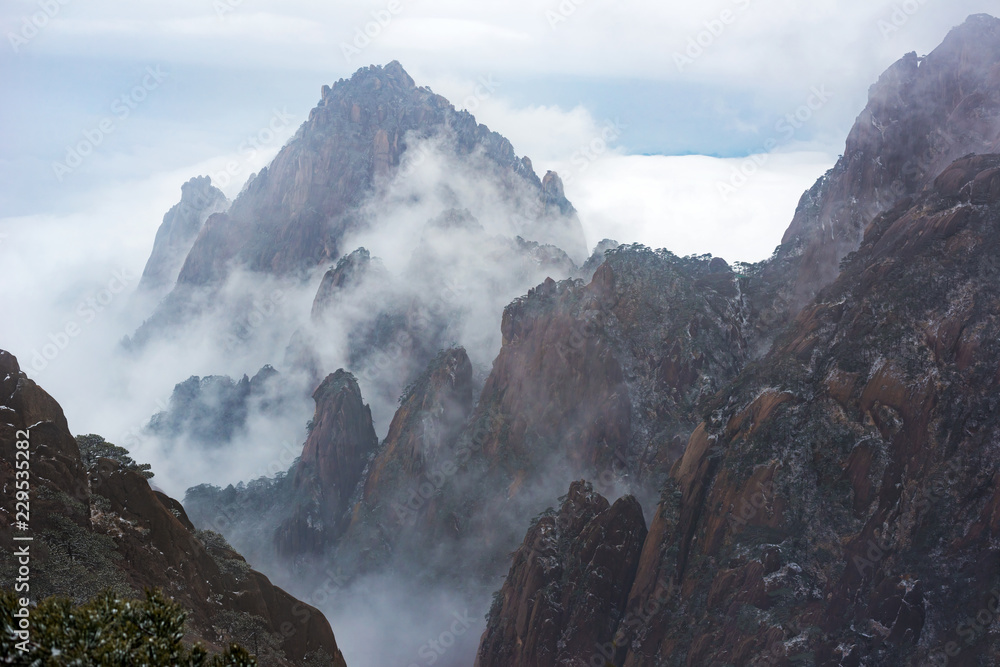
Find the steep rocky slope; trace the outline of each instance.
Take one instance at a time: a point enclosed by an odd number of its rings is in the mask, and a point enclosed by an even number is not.
[[[722,259],[678,258],[670,253],[637,246],[624,246],[608,251],[589,286],[579,281],[547,281],[505,309],[502,327],[504,341],[473,418],[473,424],[488,419],[493,423],[482,447],[490,466],[504,471],[514,485],[552,468],[565,469],[569,475],[615,478],[636,486],[678,457],[695,423],[691,417],[700,401],[713,394],[741,369],[747,354],[744,330],[746,315],[739,279]]]
[[[943,43],[924,58],[910,52],[887,70],[870,89],[868,104],[849,134],[841,160],[804,195],[773,259],[764,268],[754,301],[760,313],[761,352],[765,352],[774,329],[788,321],[838,274],[841,259],[859,247],[865,227],[879,214],[893,207],[899,199],[921,192],[951,161],[971,153],[986,153],[1000,149],[1000,20],[988,15],[975,15],[949,33]]]
[[[645,665],[656,655],[671,655],[674,664],[763,661],[776,652],[778,663],[806,655],[818,664],[923,664],[953,642],[963,665],[998,659],[1000,648],[989,633],[970,631],[965,621],[987,606],[1000,579],[1000,565],[995,559],[997,480],[994,449],[1000,426],[995,417],[1000,350],[993,336],[1000,314],[996,291],[1000,212],[1000,157],[978,156],[959,161],[943,173],[930,191],[876,219],[839,279],[799,316],[768,357],[749,369],[718,400],[673,471],[676,483],[655,517],[629,607],[647,605],[659,579],[675,594],[635,639],[624,665]],[[674,614],[685,608],[683,624]]]
[[[178,441],[190,442],[204,448],[219,448],[244,435],[249,414],[253,409],[267,415],[276,415],[282,409],[281,380],[279,373],[272,366],[265,366],[251,378],[245,375],[238,381],[225,376],[192,377],[175,386],[166,409],[154,415],[146,427],[149,432],[161,439],[163,447],[169,451]]]
[[[132,365],[151,364],[169,348],[190,375],[227,374],[237,378],[266,362],[275,365],[299,389],[282,397],[292,405],[308,410],[308,395],[332,369],[343,368],[358,376],[380,429],[390,422],[400,391],[423,371],[440,349],[464,345],[477,369],[479,383],[500,346],[499,315],[506,304],[549,276],[560,279],[576,274],[587,253],[581,225],[556,173],[536,175],[529,159],[516,156],[511,143],[425,87],[419,87],[395,61],[384,67],[368,67],[324,90],[321,101],[272,163],[249,181],[233,203],[201,225],[171,291],[125,343]],[[174,237],[178,225],[172,213],[161,228],[160,237]],[[188,185],[180,209],[196,188],[212,188],[204,178]],[[159,241],[149,267],[164,263]],[[306,293],[314,295],[311,309],[302,307]]]
[[[995,296],[1000,213],[1000,158],[989,154],[953,159],[997,148],[1000,108],[995,86],[1000,68],[1000,20],[974,15],[925,60],[910,54],[882,77],[850,137],[844,159],[805,196],[781,247],[770,261],[741,271],[748,277],[738,283],[750,313],[743,329],[745,345],[764,357],[741,372],[714,397],[691,405],[688,417],[700,419],[665,481],[625,611],[608,615],[619,625],[613,641],[573,658],[617,665],[859,665],[994,664],[1000,650],[988,628],[995,616],[1000,567],[995,557],[996,521],[995,418],[1000,347],[993,341],[1000,305]],[[510,631],[533,607],[523,599],[492,616],[479,655],[515,655],[526,664],[551,664],[545,645],[525,648],[524,637],[540,628]],[[573,404],[559,396],[540,407],[519,407],[516,414],[552,414],[556,406]],[[516,557],[507,583],[523,582],[523,562]],[[556,321],[558,310],[550,307],[542,322]],[[586,387],[579,379],[559,386]]]
[[[455,564],[458,553],[436,564],[428,554],[443,545],[455,546],[456,535],[454,518],[437,509],[439,491],[448,484],[471,453],[458,448],[459,436],[471,412],[474,394],[472,365],[464,349],[456,348],[440,352],[422,375],[409,386],[403,395],[386,437],[365,473],[349,528],[335,551],[338,564],[347,571],[373,571],[391,564],[400,568],[422,570],[425,576],[441,568],[446,571]],[[419,520],[429,515],[433,520]]]
[[[586,482],[574,482],[558,511],[549,511],[535,520],[522,546],[514,553],[510,572],[495,599],[475,663],[476,667],[524,667],[535,665],[591,664],[592,657],[601,657],[601,647],[610,644],[616,629],[616,620],[623,614],[628,592],[633,581],[646,531],[641,508],[633,497],[623,497],[612,506]]]
[[[508,141],[427,88],[418,86],[397,61],[382,67],[365,68],[331,87],[324,86],[319,104],[270,165],[251,178],[229,208],[210,217],[198,233],[181,267],[174,290],[132,338],[139,345],[196,315],[211,302],[191,303],[204,286],[215,292],[236,269],[279,277],[307,277],[323,264],[340,258],[350,248],[341,248],[346,237],[371,227],[395,200],[394,183],[401,177],[411,177],[433,160],[444,160],[464,178],[479,179],[486,189],[496,190],[497,203],[507,209],[504,224],[511,237],[518,235],[537,242],[556,244],[581,261],[587,253],[581,225],[555,173],[539,179],[527,158],[519,158]],[[469,199],[461,189],[471,187],[452,176],[436,184],[423,184],[424,193],[450,202]]]
[[[144,269],[139,285],[140,294],[158,298],[170,291],[177,279],[185,259],[193,246],[206,221],[211,215],[225,211],[231,205],[223,193],[212,185],[210,177],[195,177],[183,185],[181,200],[165,215],[156,235],[152,251]]]
[[[358,209],[368,195],[398,167],[409,143],[445,132],[455,154],[468,155],[480,151],[512,193],[520,188],[533,190],[542,209],[530,221],[525,236],[557,237],[571,252],[584,253],[582,231],[560,189],[546,187],[527,162],[518,158],[508,140],[478,124],[468,112],[458,111],[445,99],[417,85],[397,61],[384,66],[361,69],[351,78],[323,88],[321,101],[288,145],[284,147],[272,163],[248,183],[227,214],[213,217],[195,244],[180,275],[180,283],[203,283],[219,276],[228,260],[235,257],[251,270],[285,272],[314,268],[319,261],[334,259],[342,254],[338,244],[348,230],[360,223]]]
[[[86,468],[59,404],[20,371],[16,358],[0,350],[0,509],[7,517],[0,527],[0,586],[12,591],[16,575],[14,549],[26,543],[14,541],[15,534],[31,536],[31,596],[36,599],[58,594],[84,601],[108,587],[120,594],[134,594],[146,587],[160,587],[190,612],[187,640],[199,641],[216,650],[235,638],[246,643],[254,634],[263,648],[262,663],[280,665],[298,664],[309,654],[325,652],[331,665],[345,665],[328,622],[318,610],[299,601],[275,586],[263,575],[255,571],[217,535],[196,532],[179,503],[152,489],[145,477],[114,460],[102,458],[94,468]],[[29,531],[15,531],[15,479],[24,480],[24,468],[14,463],[26,459],[31,487]],[[16,456],[18,440],[29,442],[28,457]]]
[[[321,551],[328,545],[335,542],[348,524],[351,501],[370,457],[379,443],[373,427],[370,410],[362,401],[361,392],[353,376],[341,370],[326,378],[314,394],[316,413],[300,459],[291,474],[291,487],[296,506],[291,517],[278,527],[275,538],[279,553],[293,555]]]
[[[1000,323],[1000,302],[994,289],[1000,276],[1000,155],[966,157],[948,168],[923,196],[903,203],[871,223],[860,250],[850,257],[841,276],[804,310],[766,358],[752,365],[713,401],[672,472],[647,537],[625,614],[616,636],[613,664],[631,666],[729,664],[905,665],[934,664],[960,655],[956,664],[991,664],[1000,658],[1000,646],[989,632],[1000,576],[994,545],[998,532],[997,412],[1000,348],[992,334]]]

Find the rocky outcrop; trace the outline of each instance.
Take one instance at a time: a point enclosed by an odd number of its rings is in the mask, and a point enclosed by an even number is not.
[[[420,476],[453,451],[453,446],[471,411],[474,398],[473,371],[471,363],[464,349],[457,348],[440,353],[423,374],[406,389],[400,399],[400,407],[390,424],[387,436],[366,477],[362,501],[369,505],[386,504],[384,499],[414,484]]]
[[[372,258],[368,250],[364,248],[360,248],[341,258],[335,267],[331,268],[324,276],[314,299],[311,313],[313,320],[321,320],[335,303],[338,295],[345,290],[356,289],[369,278],[380,279],[384,282],[388,282],[388,277],[382,264],[378,258]]]
[[[698,405],[740,371],[747,356],[744,328],[746,315],[737,277],[721,259],[679,257],[635,245],[610,250],[588,286],[579,281],[547,281],[505,309],[502,327],[504,343],[485,386],[473,422],[489,417],[494,423],[482,447],[490,466],[504,470],[516,486],[538,471],[554,468],[595,479],[605,473],[636,484],[677,458],[695,425]]]
[[[229,207],[230,202],[221,191],[213,186],[208,176],[194,178],[183,185],[181,200],[164,217],[155,237],[153,248],[139,283],[139,293],[161,297],[169,291],[176,281],[185,260],[207,219],[213,214],[223,212]]]
[[[840,277],[805,309],[764,360],[752,366],[714,401],[709,419],[693,434],[654,519],[629,604],[629,612],[652,608],[645,623],[627,632],[625,666],[640,666],[670,655],[669,664],[786,664],[807,659],[815,664],[937,664],[960,655],[961,664],[989,664],[1000,658],[1000,645],[973,620],[982,610],[995,608],[1000,570],[993,548],[1000,526],[996,519],[999,471],[994,460],[1000,422],[996,417],[1000,348],[990,334],[1000,322],[995,253],[1000,244],[1000,195],[997,156],[975,156],[955,162],[921,197],[902,203],[870,224],[860,250],[849,258]]]
[[[962,155],[1000,151],[1000,19],[977,14],[952,31],[939,47],[924,58],[912,52],[890,67],[871,88],[868,103],[848,137],[844,153],[839,162],[804,195],[773,259],[763,268],[755,304],[760,312],[761,352],[765,352],[773,332],[809,303],[819,290],[838,276],[840,260],[859,247],[865,229],[876,216],[890,209],[903,198],[915,195],[932,183],[945,167]]]
[[[573,483],[558,512],[550,510],[535,520],[521,547],[514,552],[510,572],[494,600],[475,663],[476,667],[525,667],[537,665],[575,665],[604,664],[613,656],[612,640],[637,568],[646,530],[641,508],[633,497],[626,496],[612,505],[583,481]]]
[[[196,533],[179,503],[151,489],[146,477],[114,460],[102,459],[91,470],[83,466],[79,449],[58,403],[21,372],[15,357],[0,350],[0,511],[10,515],[0,525],[0,549],[3,553],[0,586],[14,589],[13,550],[26,543],[13,541],[14,535],[30,535],[32,559],[31,597],[37,599],[51,595],[64,595],[82,601],[107,588],[128,596],[148,587],[159,587],[189,611],[188,641],[200,641],[216,651],[240,637],[238,629],[248,624],[258,626],[261,643],[274,647],[268,655],[274,665],[299,664],[307,654],[323,650],[334,659],[333,664],[343,667],[344,662],[328,622],[318,610],[299,601],[272,585],[265,576],[250,569],[242,557],[227,547],[217,535]],[[14,511],[17,507],[15,480],[25,480],[24,469],[29,471],[30,495],[29,530],[16,530]],[[28,469],[15,464],[21,459],[29,462]]]
[[[372,423],[370,409],[364,403],[356,380],[350,373],[340,370],[327,377],[314,393],[316,410],[300,460],[291,473],[295,507],[291,517],[278,527],[274,539],[280,554],[291,555],[319,552],[335,541],[347,526],[352,497],[357,489],[370,456],[375,452],[378,442]]]
[[[337,563],[350,570],[371,571],[387,565],[395,553],[410,561],[405,566],[433,568],[423,557],[413,559],[413,554],[424,554],[431,543],[448,544],[454,540],[454,517],[439,511],[437,496],[440,490],[451,481],[461,463],[468,459],[468,452],[458,452],[457,442],[471,412],[474,395],[472,364],[463,348],[441,351],[420,377],[408,386],[400,400],[400,406],[391,423],[386,437],[365,473],[362,493],[353,508],[349,527],[339,543],[326,545],[337,552]]]
[[[226,376],[193,377],[176,385],[171,395],[167,409],[154,415],[147,426],[148,432],[158,437],[166,448],[170,449],[179,441],[189,442],[205,448],[219,448],[225,446],[244,433],[251,410],[258,410],[265,414],[277,414],[282,407],[282,389],[280,375],[272,366],[263,366],[251,379],[245,375],[237,382]]]

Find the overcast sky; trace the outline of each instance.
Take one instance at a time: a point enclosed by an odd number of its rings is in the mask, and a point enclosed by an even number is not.
[[[180,185],[194,175],[222,173],[228,160],[237,160],[237,170],[224,188],[230,196],[280,148],[320,98],[320,88],[366,65],[398,59],[420,85],[428,85],[512,140],[519,154],[530,156],[540,174],[553,167],[563,174],[592,246],[604,237],[668,248],[679,254],[711,252],[731,260],[766,258],[777,244],[801,193],[834,162],[875,78],[905,52],[927,53],[971,13],[990,11],[996,0],[711,0],[706,2],[578,0],[380,0],[350,3],[262,0],[5,0],[0,6],[0,72],[5,102],[0,108],[0,261],[15,285],[5,296],[21,316],[16,327],[5,321],[2,345],[25,355],[70,316],[82,296],[105,285],[116,270],[141,271],[164,211],[179,199]],[[247,162],[240,146],[251,136],[268,136],[267,127],[276,130],[256,159]],[[742,166],[756,173],[735,189],[723,188]],[[792,126],[781,119],[798,111],[805,120]]]

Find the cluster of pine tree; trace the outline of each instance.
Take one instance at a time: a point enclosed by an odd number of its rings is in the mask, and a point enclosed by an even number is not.
[[[0,590],[0,665],[36,665],[57,666],[82,665],[101,667],[255,667],[258,663],[246,650],[235,644],[220,654],[210,656],[202,645],[186,646],[183,641],[186,611],[158,590],[147,590],[145,600],[124,599],[108,591],[79,606],[67,598],[51,597],[31,608],[28,625],[29,639],[25,640],[15,632],[20,626],[14,614],[20,608],[15,593]]]

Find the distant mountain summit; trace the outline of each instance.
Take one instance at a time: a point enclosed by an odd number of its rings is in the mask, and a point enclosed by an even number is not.
[[[518,233],[526,239],[558,244],[580,261],[587,253],[581,228],[557,178],[551,176],[544,182],[533,172],[530,161],[517,157],[510,142],[426,87],[419,87],[396,60],[383,67],[373,66],[359,70],[350,78],[322,88],[322,97],[306,121],[270,165],[251,178],[228,211],[210,218],[190,251],[178,278],[181,284],[206,284],[225,276],[230,261],[254,271],[286,274],[313,268],[336,259],[352,248],[342,248],[343,237],[364,223],[360,208],[404,163],[407,151],[422,140],[437,138],[447,143],[446,150],[455,156],[478,155],[492,172],[482,176],[494,179],[526,217]],[[412,156],[411,169],[420,169],[419,156]]]

